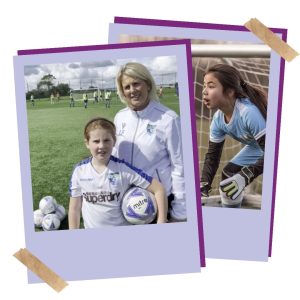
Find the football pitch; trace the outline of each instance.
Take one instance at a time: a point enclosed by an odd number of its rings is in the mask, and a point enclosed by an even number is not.
[[[36,100],[33,107],[31,101],[27,102],[27,113],[29,136],[31,175],[33,198],[33,210],[38,209],[40,199],[47,195],[51,195],[62,205],[68,210],[69,200],[69,182],[74,166],[83,159],[91,156],[84,144],[83,137],[83,129],[87,121],[94,117],[104,117],[112,121],[116,113],[126,106],[114,95],[111,101],[111,108],[105,108],[105,101],[101,100],[97,103],[93,103],[93,100],[89,100],[87,109],[84,108],[82,101],[75,101],[75,107],[69,107],[69,97],[62,97],[58,103],[51,104],[49,99]],[[169,89],[161,99],[161,103],[165,105],[179,114],[179,102],[174,89]],[[61,226],[61,229],[67,229],[67,220],[65,219]]]

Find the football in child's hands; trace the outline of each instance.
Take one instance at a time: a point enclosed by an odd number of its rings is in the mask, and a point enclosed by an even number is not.
[[[137,225],[140,224],[148,224],[152,222],[155,218],[157,213],[157,206],[155,198],[153,194],[144,189],[137,187],[133,187],[128,190],[123,197],[122,202],[122,211],[125,218],[129,223]]]

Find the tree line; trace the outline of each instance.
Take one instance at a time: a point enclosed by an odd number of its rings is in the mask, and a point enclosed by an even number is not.
[[[71,91],[69,84],[61,83],[55,85],[54,80],[56,79],[54,75],[50,74],[48,74],[43,76],[37,84],[37,88],[26,92],[26,100],[30,100],[32,94],[34,97],[34,99],[50,98],[51,94],[56,95],[57,95],[58,92],[60,96],[66,96],[70,94],[70,89]]]

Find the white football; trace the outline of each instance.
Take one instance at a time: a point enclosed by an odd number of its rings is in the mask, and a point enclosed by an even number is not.
[[[57,206],[57,202],[55,198],[52,196],[46,196],[42,198],[39,203],[39,208],[45,215],[51,213],[55,212]]]
[[[42,221],[45,215],[44,215],[40,209],[38,209],[34,211],[34,225],[37,227],[42,227]]]
[[[42,223],[42,227],[44,231],[50,231],[59,229],[60,225],[60,221],[59,217],[55,214],[48,214],[43,218]]]
[[[66,216],[66,211],[64,207],[64,206],[58,204],[56,208],[55,213],[58,217],[60,220],[61,222]]]
[[[153,194],[144,189],[137,187],[133,187],[128,190],[123,197],[122,202],[122,211],[125,218],[129,223],[137,225],[138,224],[148,224],[152,222],[155,218],[157,214],[157,206],[156,201]]]

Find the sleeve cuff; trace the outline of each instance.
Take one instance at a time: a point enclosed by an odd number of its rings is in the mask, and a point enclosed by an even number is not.
[[[175,199],[171,202],[171,206],[169,210],[170,211],[170,215],[173,220],[181,221],[185,221],[187,219],[186,212],[186,203],[185,199],[176,199],[176,196]]]

